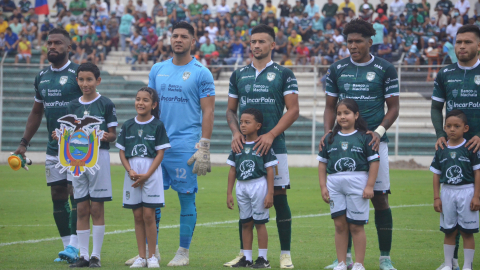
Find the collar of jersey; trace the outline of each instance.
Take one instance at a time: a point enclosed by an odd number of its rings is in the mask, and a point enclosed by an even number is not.
[[[349,136],[354,134],[359,130],[355,130],[352,132],[347,134],[341,133],[339,130],[338,133],[339,135],[344,136]]]
[[[147,121],[143,122],[138,121],[137,118],[138,117],[135,117],[135,121],[137,124],[141,124],[142,125],[147,124],[154,120],[155,117],[152,115],[151,119]]]
[[[448,140],[447,143],[447,148],[451,149],[455,149],[460,147],[464,145],[466,143],[466,139],[464,139],[464,140],[461,144],[454,146],[448,146]]]
[[[79,97],[79,103],[83,105],[87,105],[92,103],[99,99],[101,96],[99,93],[98,95],[94,100],[87,102],[83,102],[81,101],[81,97]]]
[[[477,59],[477,62],[471,67],[469,67],[461,66],[459,63],[458,61],[457,64],[460,69],[467,70],[471,70],[475,68],[480,65],[480,60]]]
[[[245,144],[254,144],[255,142],[256,141],[253,141],[249,142],[245,142]]]
[[[367,62],[363,63],[358,63],[354,62],[352,58],[350,56],[350,59],[352,63],[353,64],[359,66],[366,66],[370,64],[374,61],[374,56],[371,54],[370,54],[372,58]]]
[[[71,62],[69,59],[68,61],[65,65],[60,68],[56,69],[58,68],[53,68],[53,66],[49,66],[51,67],[51,71],[59,72],[62,71],[67,68],[67,65],[68,67],[71,63]]]
[[[251,65],[256,71],[258,77],[258,73],[259,74],[268,67],[272,65],[274,63],[272,59],[271,61],[266,64],[265,68],[259,71],[257,70],[253,64],[253,60],[252,62]]]

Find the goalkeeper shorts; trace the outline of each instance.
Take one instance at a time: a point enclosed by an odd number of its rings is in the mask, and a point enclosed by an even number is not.
[[[164,189],[166,190],[170,188],[180,193],[196,193],[198,189],[197,180],[197,175],[192,173],[194,163],[190,166],[186,163],[195,152],[173,152],[170,150],[165,151],[163,160],[161,164],[163,173]]]

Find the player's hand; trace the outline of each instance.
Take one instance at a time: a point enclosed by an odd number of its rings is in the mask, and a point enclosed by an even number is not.
[[[55,130],[53,131],[52,132],[52,136],[51,134],[52,139],[56,140],[57,142],[59,139],[57,135],[56,130]]]
[[[100,141],[104,142],[108,142],[109,141],[110,133],[109,133],[105,131],[104,131],[103,135]]]
[[[331,130],[328,131],[328,132],[323,135],[320,141],[319,146],[319,152],[322,151],[323,147],[325,146],[325,142],[324,141],[327,135],[333,131]]]
[[[371,187],[367,186],[364,190],[363,192],[363,196],[361,196],[365,199],[370,199],[374,197],[374,194],[373,187]]]
[[[227,194],[227,207],[232,210],[233,210],[234,204],[234,200],[232,194]]]
[[[273,205],[273,194],[267,194],[264,201],[264,207],[268,209],[272,207]]]
[[[474,136],[466,143],[465,147],[468,147],[468,150],[474,149],[473,152],[475,153],[479,150],[480,146],[480,137],[476,136]]]
[[[472,199],[471,204],[470,202],[470,207],[471,211],[479,211],[480,209],[480,198],[474,196]]]
[[[270,132],[267,133],[262,135],[257,138],[257,140],[255,140],[256,145],[253,148],[253,150],[256,150],[257,155],[259,154],[262,156],[267,154],[270,149],[274,139],[275,139],[275,136]]]
[[[372,146],[372,150],[377,151],[379,150],[380,140],[381,139],[379,134],[375,132],[369,131],[367,131],[366,134],[370,134],[372,136],[372,140],[371,141],[368,145],[370,146],[370,145]]]
[[[195,154],[191,156],[187,163],[189,166],[195,162],[194,167],[192,171],[192,173],[196,174],[199,176],[208,174],[206,173],[211,171],[210,152],[209,147],[210,149],[210,141],[204,140],[200,140],[200,141],[197,145],[198,150]]]
[[[131,180],[136,181],[137,175],[137,174],[132,168],[128,173],[129,176]]]
[[[144,183],[148,180],[149,177],[145,174],[136,174],[135,178],[136,180],[132,185],[133,188],[142,187],[143,187]]]
[[[329,204],[330,203],[330,199],[328,189],[326,187],[323,189],[321,189],[322,200],[323,199],[325,203]]]
[[[439,199],[435,199],[434,202],[434,207],[435,211],[441,213],[442,211],[442,203],[441,199],[437,198]]]
[[[435,145],[435,150],[438,150],[440,147],[443,151],[445,145],[446,146],[447,146],[447,142],[445,138],[446,137],[440,137],[437,141]],[[468,143],[465,145],[468,146]]]
[[[17,149],[14,153],[15,154],[20,154],[24,159],[26,158],[25,153],[27,150],[27,149],[24,145],[20,144]]]
[[[240,153],[241,152],[243,148],[243,144],[245,143],[245,136],[240,132],[236,132],[233,136],[232,140],[231,145],[232,150],[236,153]]]

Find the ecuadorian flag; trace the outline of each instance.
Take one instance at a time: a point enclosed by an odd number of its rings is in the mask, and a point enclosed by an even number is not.
[[[38,15],[42,14],[44,15],[48,15],[49,13],[49,9],[47,0],[35,0],[35,13]]]

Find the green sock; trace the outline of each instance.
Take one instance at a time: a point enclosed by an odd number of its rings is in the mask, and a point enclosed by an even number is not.
[[[77,226],[77,205],[75,201],[74,200],[73,196],[70,196],[71,207],[70,220],[70,231],[72,235],[76,235],[78,233],[76,232]]]
[[[57,226],[57,228],[61,237],[71,235],[70,226],[69,227],[70,211],[71,213],[70,208],[67,198],[67,200],[53,200],[53,214],[55,222]]]
[[[375,223],[377,230],[377,234],[379,243],[379,247],[381,256],[389,256],[390,254],[392,239],[392,231],[393,225],[391,209],[375,211]]]
[[[352,236],[350,232],[349,231],[348,245],[347,250],[347,254],[351,254],[352,240]]]
[[[239,229],[240,245],[240,249],[243,250],[243,241],[242,228],[242,224],[240,220],[239,219],[238,226],[239,224]]]
[[[456,236],[456,244],[454,252],[454,259],[457,259],[458,261],[458,253],[459,247],[460,237],[461,235],[459,231]]]
[[[291,243],[291,229],[292,221],[291,212],[287,200],[287,196],[282,194],[283,195],[278,195],[274,196],[274,207],[276,211],[276,220],[279,237],[280,241],[281,249],[283,251],[289,251]]]

